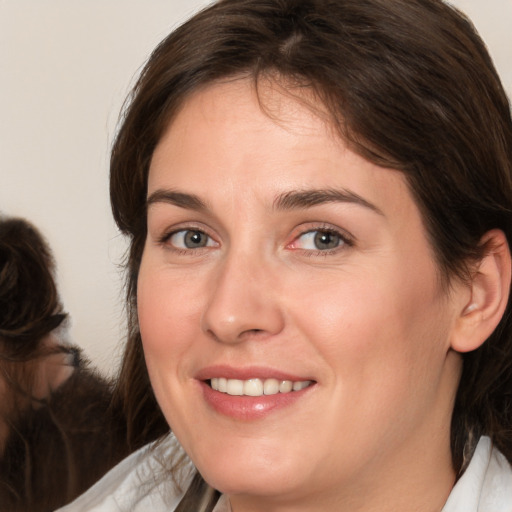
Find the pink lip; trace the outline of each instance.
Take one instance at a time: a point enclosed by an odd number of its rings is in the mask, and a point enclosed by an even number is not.
[[[261,419],[273,412],[295,404],[315,388],[315,383],[303,390],[256,397],[242,396],[234,396],[213,390],[207,381],[214,377],[245,380],[252,378],[258,378],[262,379],[273,378],[280,380],[302,381],[314,379],[302,376],[298,376],[262,367],[252,367],[237,369],[226,366],[212,366],[201,370],[195,377],[200,386],[203,397],[208,406],[220,414],[242,421],[252,421]]]

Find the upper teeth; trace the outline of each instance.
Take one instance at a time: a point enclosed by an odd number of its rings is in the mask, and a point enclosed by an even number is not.
[[[212,378],[210,382],[212,389],[231,395],[244,396],[242,395],[252,396],[273,395],[279,393],[287,393],[293,391],[299,391],[309,386],[312,381],[303,381],[279,380],[271,378],[264,380],[257,378],[247,380],[229,379],[221,378]]]

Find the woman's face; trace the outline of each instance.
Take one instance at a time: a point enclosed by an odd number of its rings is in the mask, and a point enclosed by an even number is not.
[[[451,473],[449,442],[450,416],[460,368],[459,356],[450,350],[450,339],[468,291],[457,284],[449,294],[440,286],[438,272],[419,212],[401,173],[380,168],[352,152],[312,110],[273,86],[263,86],[260,95],[265,113],[250,82],[243,79],[210,86],[190,97],[157,146],[150,167],[148,191],[148,234],[138,279],[138,314],[149,374],[160,405],[173,431],[208,482],[240,504],[245,500],[296,500],[302,504],[319,495],[333,503],[356,489],[360,498],[366,486],[434,485]]]

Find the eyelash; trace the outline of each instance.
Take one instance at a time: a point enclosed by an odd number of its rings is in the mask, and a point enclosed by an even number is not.
[[[320,256],[324,257],[336,254],[344,249],[349,248],[354,246],[355,242],[353,238],[345,232],[339,229],[336,229],[331,226],[322,225],[320,226],[312,226],[300,232],[286,247],[300,252],[309,257],[316,257]],[[218,244],[212,236],[211,236],[202,228],[194,226],[186,226],[171,230],[162,235],[158,240],[158,243],[163,246],[179,255],[198,255],[202,253],[201,249],[207,249],[213,245],[194,248],[181,248],[171,244],[170,243],[171,238],[180,233],[199,233],[205,235],[208,239],[208,243],[213,240],[214,244]],[[332,249],[316,250],[291,247],[304,235],[318,233],[332,235],[339,238],[340,244]]]
[[[305,229],[298,234],[288,246],[289,247],[306,234],[318,233],[332,235],[339,237],[340,244],[332,249],[316,250],[298,248],[294,248],[293,250],[300,251],[308,257],[319,257],[317,256],[325,257],[336,254],[346,249],[355,246],[355,239],[347,233],[339,229],[334,228],[331,226],[322,225],[320,226],[312,226]]]
[[[189,232],[196,233],[200,233],[206,236],[210,240],[208,241],[213,241],[217,244],[212,236],[209,235],[205,230],[206,229],[196,226],[186,226],[182,227],[176,228],[165,233],[157,240],[158,244],[163,246],[167,249],[170,250],[179,255],[197,255],[202,253],[201,249],[207,249],[212,246],[199,247],[197,248],[183,248],[177,247],[171,244],[170,241],[172,237],[180,233],[185,233]]]

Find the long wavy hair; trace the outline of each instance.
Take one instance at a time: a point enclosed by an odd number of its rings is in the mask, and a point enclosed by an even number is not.
[[[221,79],[240,76],[253,79],[256,85],[263,78],[280,81],[283,85],[309,89],[324,106],[341,138],[355,151],[375,164],[402,171],[419,208],[444,281],[448,286],[452,277],[468,278],[468,264],[481,258],[485,249],[480,244],[481,235],[496,227],[504,232],[510,245],[512,238],[512,125],[509,102],[485,46],[469,20],[461,13],[440,0],[220,0],[198,13],[163,40],[148,60],[128,100],[111,154],[110,194],[114,217],[121,231],[129,237],[130,245],[127,260],[127,290],[129,333],[116,396],[128,416],[130,441],[137,446],[149,432],[162,433],[168,428],[153,395],[145,365],[136,312],[137,279],[146,235],[146,199],[148,172],[153,151],[183,102],[199,89]],[[512,462],[512,319],[510,302],[498,327],[480,349],[463,355],[463,370],[455,405],[451,428],[451,445],[454,468],[460,471],[479,437],[485,433]]]

